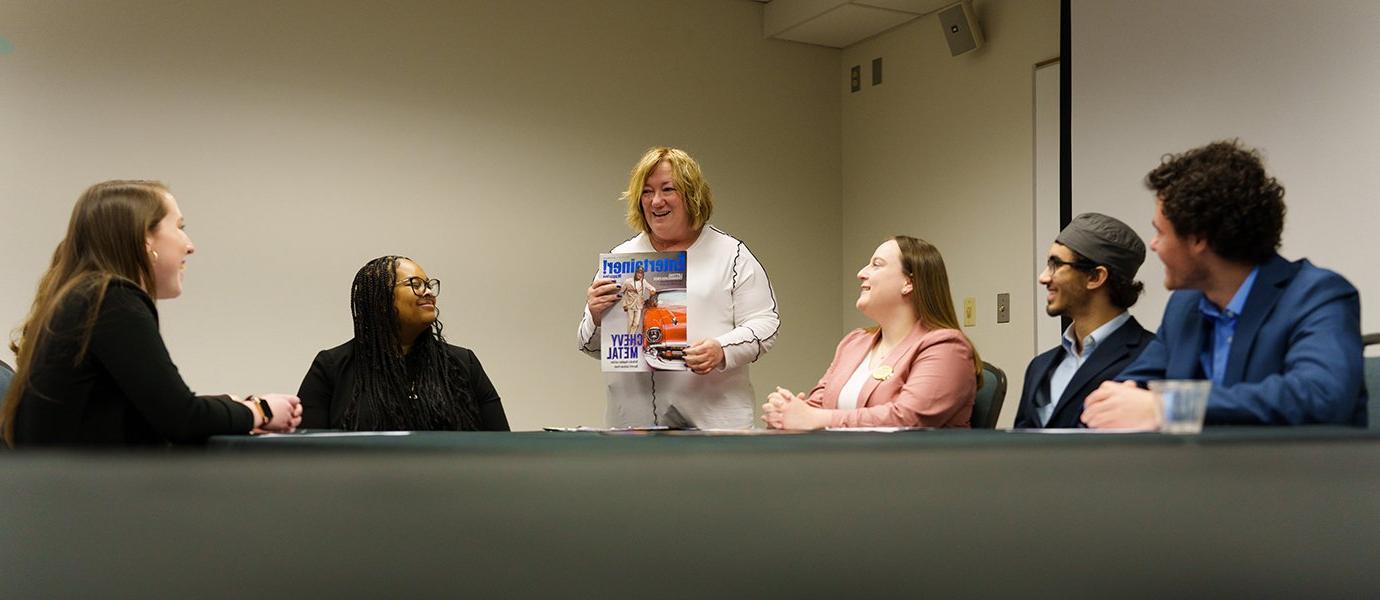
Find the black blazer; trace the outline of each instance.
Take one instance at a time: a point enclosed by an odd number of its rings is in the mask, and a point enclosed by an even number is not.
[[[197,397],[187,386],[172,362],[158,328],[158,315],[153,301],[141,288],[123,279],[110,283],[93,327],[87,352],[79,363],[74,363],[92,298],[75,293],[68,296],[53,317],[50,330],[35,354],[15,420],[15,445],[159,445],[203,442],[213,434],[248,434],[254,419],[251,409],[225,396]]]
[[[1131,318],[1117,329],[1101,344],[1078,370],[1061,395],[1047,424],[1042,425],[1034,403],[1036,394],[1048,394],[1049,377],[1065,355],[1062,345],[1033,358],[1026,371],[1014,428],[1074,428],[1082,426],[1080,421],[1084,398],[1104,382],[1114,378],[1138,356],[1155,336],[1141,326],[1135,318]]]
[[[341,429],[344,412],[353,400],[354,372],[351,367],[354,340],[333,348],[319,352],[310,367],[298,391],[303,408],[303,419],[300,426],[304,429]],[[447,344],[447,351],[464,369],[470,396],[478,405],[481,431],[510,431],[499,396],[474,353],[469,349]]]

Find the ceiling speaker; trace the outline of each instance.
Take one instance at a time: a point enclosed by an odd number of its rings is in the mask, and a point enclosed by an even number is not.
[[[952,55],[956,56],[980,48],[983,43],[983,37],[969,0],[964,1],[941,10],[938,15],[947,42]]]

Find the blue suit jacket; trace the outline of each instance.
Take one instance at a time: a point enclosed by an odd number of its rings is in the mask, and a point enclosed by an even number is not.
[[[1363,383],[1363,359],[1359,319],[1359,293],[1341,275],[1314,266],[1306,260],[1290,262],[1277,255],[1259,266],[1259,271],[1238,322],[1221,383],[1212,387],[1206,417],[1208,424],[1254,424],[1291,425],[1321,423],[1367,426],[1367,398]],[[1205,379],[1199,359],[1209,337],[1199,303],[1204,294],[1198,291],[1179,291],[1171,296],[1155,339],[1117,379],[1143,382],[1160,379]]]
[[[1031,361],[1025,373],[1023,388],[1014,425],[1015,428],[1076,428],[1082,426],[1080,420],[1085,397],[1105,381],[1113,378],[1123,371],[1143,350],[1155,336],[1141,326],[1135,318],[1131,317],[1104,340],[1078,369],[1059,398],[1053,399],[1055,406],[1048,422],[1042,425],[1034,401],[1037,395],[1048,395],[1049,375],[1063,358],[1065,352],[1062,345],[1039,355]]]

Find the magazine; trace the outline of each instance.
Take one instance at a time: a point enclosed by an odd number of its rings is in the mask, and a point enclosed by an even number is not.
[[[619,301],[604,314],[601,325],[601,365],[604,372],[639,372],[657,370],[687,370],[683,354],[689,345],[687,335],[686,252],[600,254],[597,278],[612,279],[620,285]]]

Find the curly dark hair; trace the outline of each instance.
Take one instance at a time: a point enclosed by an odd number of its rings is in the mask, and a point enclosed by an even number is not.
[[[1259,151],[1241,145],[1238,140],[1219,141],[1175,155],[1165,155],[1160,165],[1146,175],[1144,184],[1158,195],[1162,212],[1180,237],[1195,236],[1205,239],[1214,252],[1224,259],[1251,264],[1261,264],[1275,254],[1280,244],[1286,210],[1283,200],[1284,189],[1274,178],[1267,175]]]
[[[1141,281],[1135,280],[1113,270],[1105,264],[1097,263],[1075,251],[1069,249],[1074,258],[1073,264],[1069,266],[1088,274],[1099,266],[1106,268],[1108,273],[1107,282],[1107,288],[1109,295],[1109,301],[1115,306],[1124,310],[1131,308],[1138,300],[1144,289],[1144,285]]]

